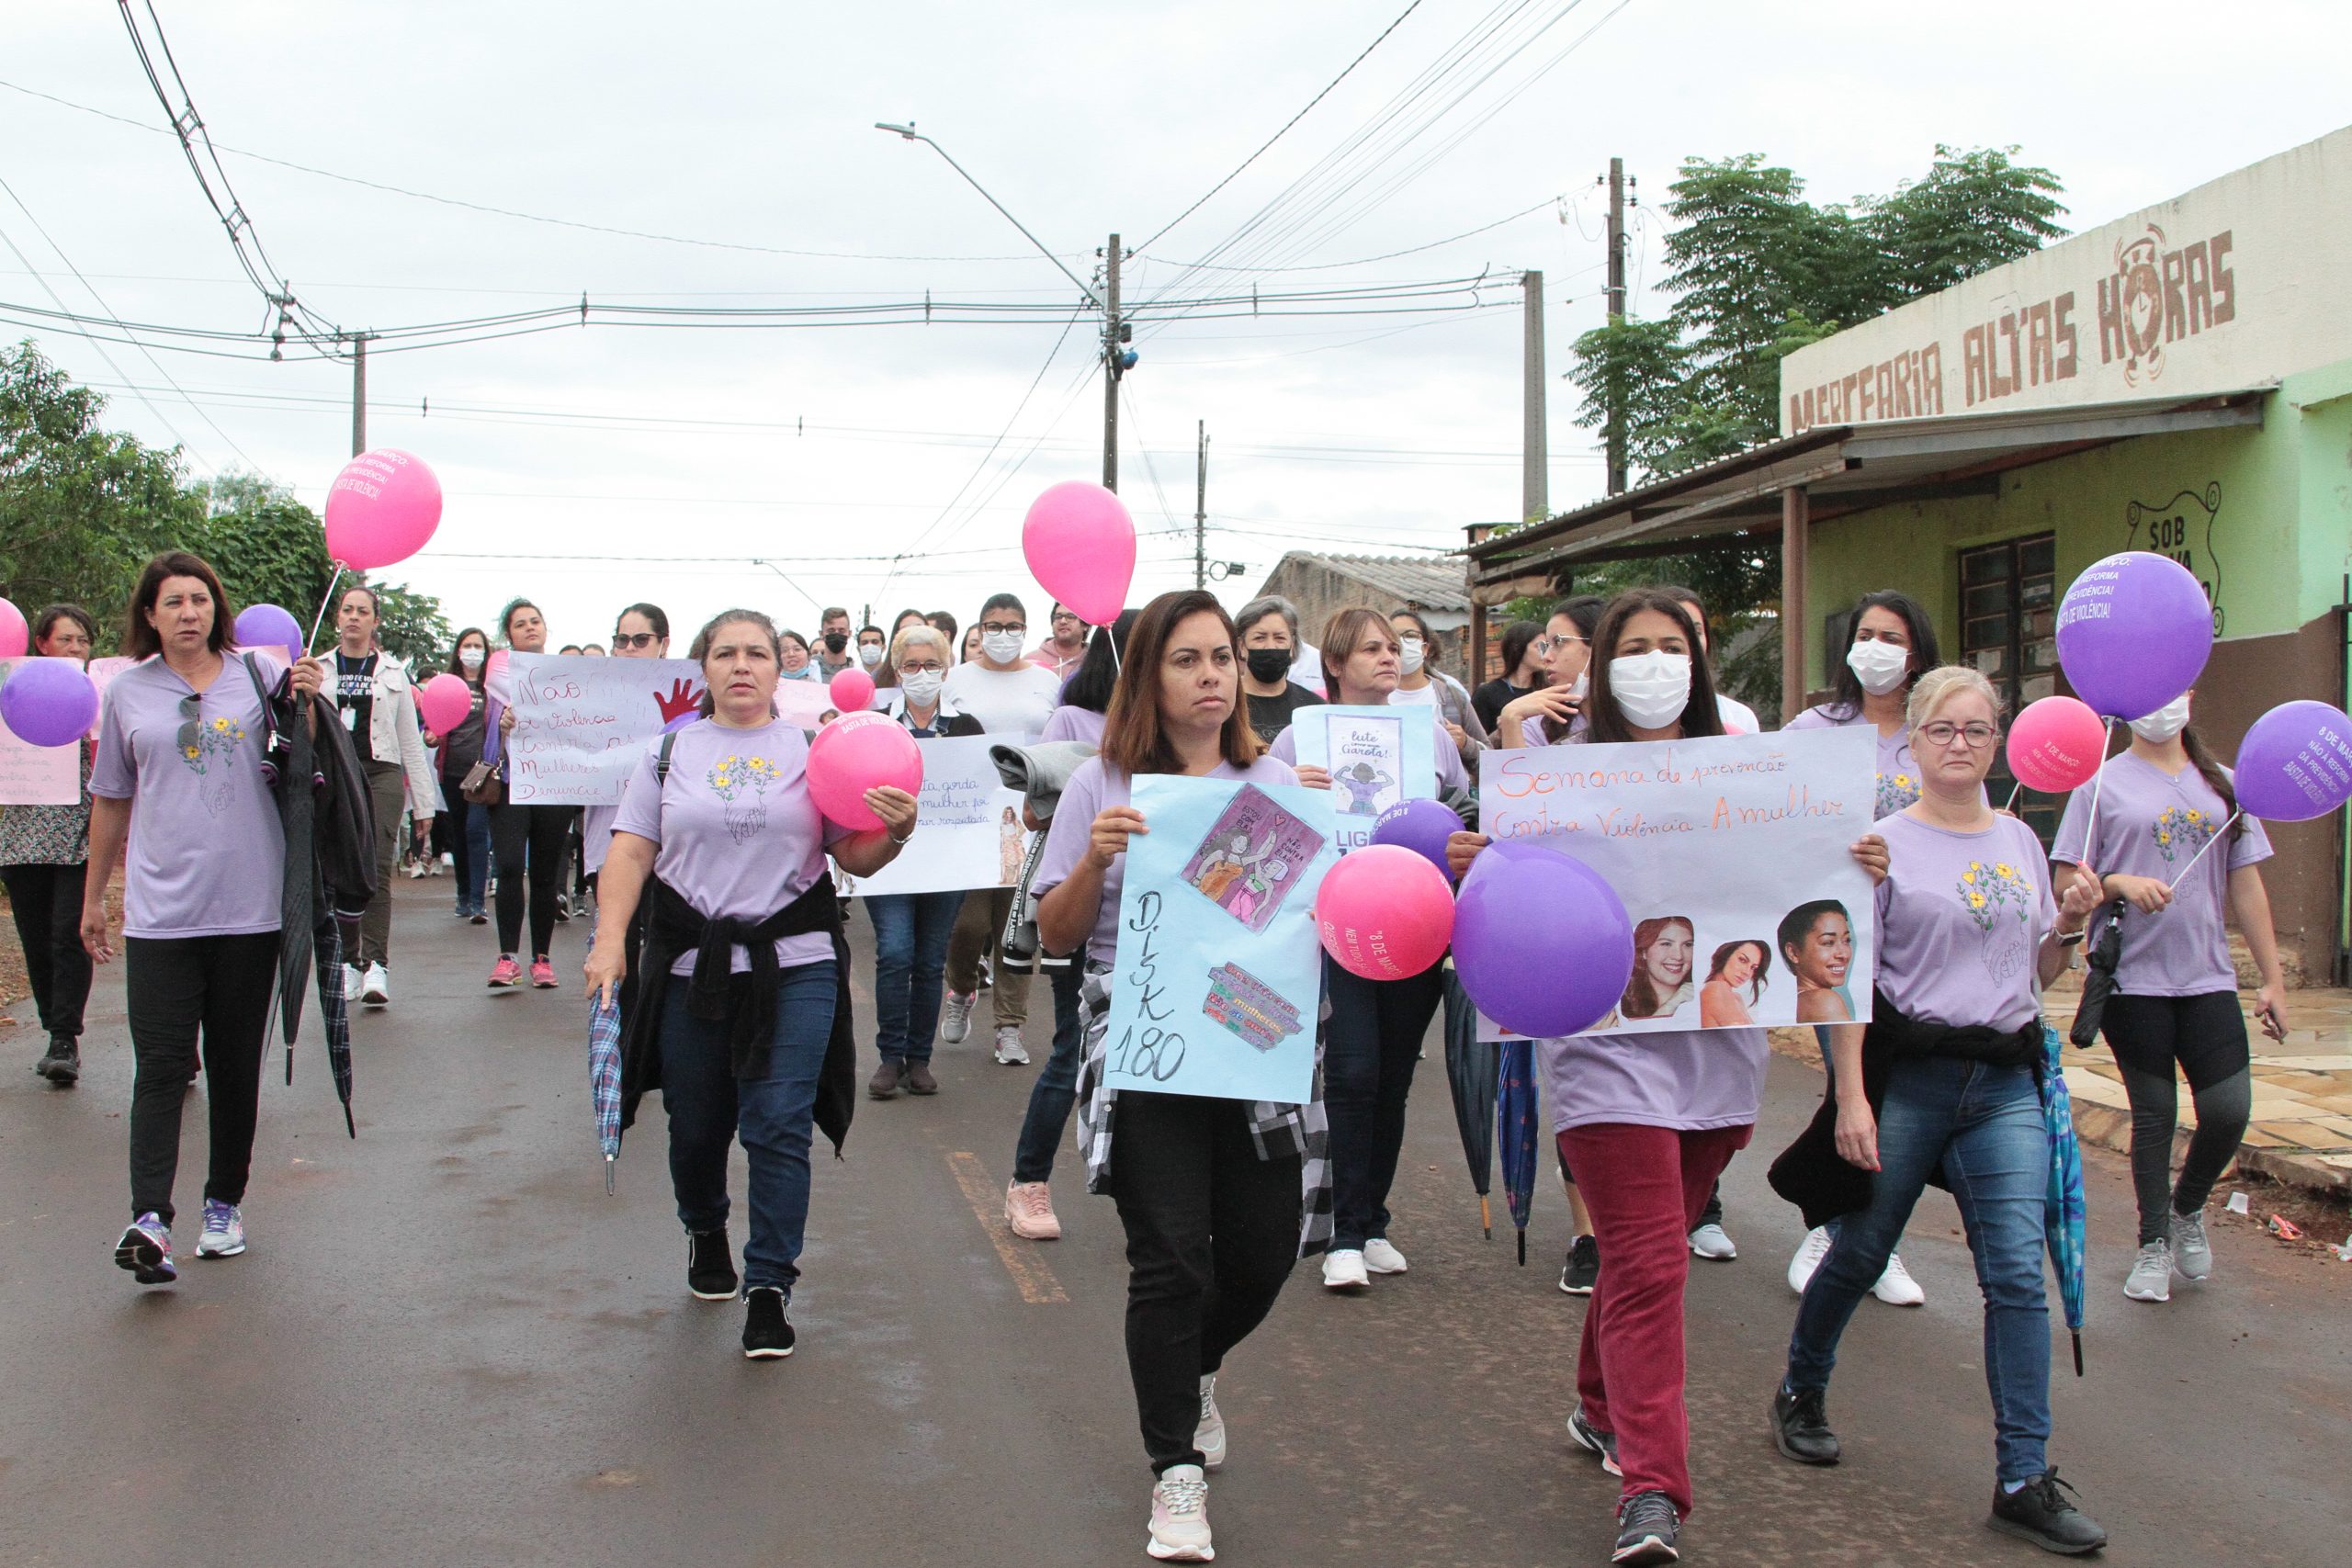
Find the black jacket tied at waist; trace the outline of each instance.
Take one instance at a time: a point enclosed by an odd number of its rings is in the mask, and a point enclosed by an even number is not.
[[[839,1153],[852,1121],[854,1100],[855,1053],[842,912],[830,875],[822,877],[787,906],[759,921],[703,916],[660,877],[648,877],[643,897],[647,921],[642,949],[634,958],[636,985],[624,1026],[621,1126],[631,1126],[640,1097],[660,1087],[660,1024],[676,959],[692,953],[695,961],[686,984],[686,1009],[695,1018],[726,1022],[733,1073],[740,1081],[766,1077],[782,974],[774,946],[782,938],[822,931],[831,936],[836,967],[836,992],[831,1028],[817,1089],[813,1119]],[[732,973],[732,952],[744,947],[752,967],[746,976]]]
[[[2003,1032],[1985,1026],[1952,1027],[1905,1016],[1881,990],[1874,997],[1872,1017],[1865,1027],[1861,1062],[1863,1093],[1875,1117],[1882,1110],[1890,1073],[1895,1063],[1941,1057],[1980,1062],[1996,1066],[2041,1066],[2043,1025],[2039,1016],[2015,1031]],[[1768,1177],[1774,1190],[1800,1209],[1808,1228],[1868,1207],[1873,1193],[1872,1173],[1844,1160],[1836,1145],[1837,1101],[1833,1082],[1810,1124],[1771,1165]],[[1946,1187],[1939,1164],[1928,1177],[1932,1185]]]

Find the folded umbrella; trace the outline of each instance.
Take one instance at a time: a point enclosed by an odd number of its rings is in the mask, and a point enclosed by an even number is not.
[[[2086,1314],[2086,1199],[2080,1152],[2061,1063],[2061,1041],[2055,1031],[2045,1026],[2043,1063],[2040,1087],[2050,1152],[2050,1166],[2045,1211],[2045,1240],[2059,1279],[2064,1315],[2072,1337],[2075,1372],[2082,1377],[2084,1370],[2080,1332]]]
[[[589,1055],[593,1111],[605,1160],[607,1195],[614,1191],[614,1167],[620,1142],[621,1100],[621,1021],[619,1008],[601,992],[590,997]],[[593,935],[589,946],[593,953]]]
[[[1508,1206],[1517,1229],[1518,1262],[1523,1267],[1526,1261],[1526,1233],[1537,1166],[1539,1100],[1533,1067],[1533,1042],[1516,1037],[1500,1044],[1497,1113],[1500,1159]]]
[[[324,1030],[331,1072],[345,1119],[347,1135],[356,1140],[351,1107],[353,1071],[346,998],[344,988],[344,935],[339,919],[330,916],[316,919],[312,931],[321,1016]],[[288,1071],[290,1078],[291,1044],[288,1041]]]
[[[1482,1228],[1487,1240],[1492,1235],[1489,1198],[1494,1154],[1500,1046],[1476,1038],[1477,1013],[1450,965],[1444,976],[1444,1045],[1446,1072],[1458,1131],[1475,1190],[1478,1194]]]

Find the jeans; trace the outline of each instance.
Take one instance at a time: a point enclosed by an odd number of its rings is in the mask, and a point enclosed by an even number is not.
[[[51,1036],[77,1040],[83,1032],[85,1009],[93,978],[93,964],[80,942],[79,926],[85,886],[86,863],[11,865],[0,868],[0,881],[5,881],[41,1027]]]
[[[132,1217],[152,1211],[170,1225],[186,1090],[195,1072],[200,1030],[209,1136],[207,1200],[241,1204],[248,1180],[270,1003],[277,979],[279,936],[275,932],[169,939],[125,937],[127,1012],[135,1064],[130,1131]]]
[[[1442,999],[1444,984],[1442,964],[1404,979],[1376,982],[1351,974],[1326,956],[1325,987],[1331,1009],[1325,1031],[1325,1089],[1333,1181],[1334,1222],[1333,1249],[1361,1249],[1367,1239],[1385,1236],[1391,1217],[1385,1204],[1395,1177],[1405,1131],[1407,1102],[1424,1035]]]
[[[557,898],[568,863],[568,833],[576,807],[507,804],[490,810],[497,874],[496,920],[501,953],[519,953],[527,876],[532,957],[550,952]]]
[[[1645,1490],[1661,1490],[1686,1517],[1692,1508],[1685,1382],[1684,1295],[1690,1258],[1687,1242],[1714,1180],[1752,1134],[1751,1125],[1693,1131],[1621,1123],[1598,1123],[1565,1129],[1556,1137],[1562,1154],[1573,1166],[1604,1263],[1581,1329],[1577,1365],[1577,1392],[1587,1417],[1599,1430],[1615,1433],[1623,1498]]]
[[[2251,1113],[2250,1055],[2242,1005],[2234,990],[2184,997],[2111,996],[2107,1004],[2101,1028],[2117,1062],[2132,1111],[2132,1165],[2142,1245],[2169,1237],[2170,1215],[2202,1209],[2222,1172],[2237,1152]],[[2177,1118],[2177,1061],[2191,1089],[2197,1120],[2177,1187],[2170,1182],[2170,1163]]]
[[[1079,961],[1046,969],[1052,991],[1055,1021],[1052,1055],[1035,1081],[1016,1147],[1012,1180],[1018,1184],[1049,1180],[1056,1152],[1075,1103],[1075,1088],[1083,1053],[1084,1032],[1080,994],[1084,976]]]
[[[1030,973],[1009,970],[997,949],[1010,913],[1012,888],[980,888],[965,895],[962,910],[951,938],[945,973],[948,988],[960,994],[972,994],[976,990],[982,956],[990,958],[992,1010],[995,1025],[1021,1030],[1026,1024]]]
[[[942,983],[948,946],[965,896],[959,891],[867,897],[864,900],[876,932],[875,995],[877,1053],[884,1062],[928,1063],[931,1059],[942,1000]]]
[[[670,1166],[679,1220],[691,1232],[724,1230],[730,1211],[727,1182],[729,1146],[739,1134],[747,1156],[750,1227],[742,1256],[745,1288],[777,1288],[789,1299],[804,1239],[810,1190],[809,1156],[815,1093],[831,1033],[837,987],[837,964],[828,959],[782,971],[766,1077],[741,1081],[734,1076],[727,1022],[694,1017],[686,1009],[686,978],[673,976],[664,992],[660,1035],[662,1091],[670,1123]]]
[[[362,764],[370,795],[374,824],[378,886],[361,916],[356,963],[361,967],[388,962],[389,934],[391,927],[393,882],[401,846],[402,816],[407,807],[406,773],[398,763],[368,761]]]
[[[1842,1217],[1831,1247],[1805,1289],[1791,1339],[1786,1382],[1796,1390],[1826,1390],[1841,1334],[1862,1296],[1880,1277],[1931,1171],[1940,1168],[1961,1212],[1984,1302],[1983,1358],[1995,1416],[1997,1477],[2003,1483],[2025,1481],[2044,1472],[2051,1420],[2048,1390],[2051,1341],[2043,1265],[2045,1210],[2050,1153],[2036,1082],[2030,1070],[1945,1058],[1897,1062],[1892,1069],[1877,1122],[1879,1163],[1869,1207]]]
[[[1200,1415],[1199,1379],[1217,1372],[1226,1355],[1265,1318],[1296,1259],[1303,1197],[1298,1156],[1260,1159],[1243,1101],[1157,1093],[1126,1093],[1118,1097],[1109,1188],[1125,1231],[1130,1275],[1125,1319],[1125,1343],[1145,1448],[1156,1475],[1175,1465],[1204,1462],[1193,1440]]]

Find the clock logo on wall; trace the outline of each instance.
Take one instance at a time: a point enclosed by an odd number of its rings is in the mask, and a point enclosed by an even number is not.
[[[2212,547],[2212,534],[2221,503],[2222,486],[2214,479],[2200,492],[2183,489],[2167,502],[2153,504],[2134,500],[2127,504],[2128,547],[2164,554],[2188,569],[2203,588],[2211,605],[2214,635],[2222,634],[2225,615],[2220,602],[2222,569]]]

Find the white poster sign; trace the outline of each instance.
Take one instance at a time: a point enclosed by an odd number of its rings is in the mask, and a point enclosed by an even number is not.
[[[924,768],[915,834],[890,864],[870,878],[854,878],[836,870],[837,886],[843,896],[903,894],[1008,886],[1017,881],[1026,836],[1020,821],[1023,795],[1004,786],[989,754],[989,736],[917,739]]]
[[[0,723],[0,806],[27,805],[74,805],[80,799],[79,749],[75,744],[40,749],[24,741]],[[30,661],[29,658],[0,660],[0,687],[15,670]]]
[[[699,667],[691,660],[571,657],[520,654],[508,661],[517,725],[503,741],[510,802],[518,805],[616,806],[638,759],[672,719],[695,712],[703,688]]]
[[[1425,709],[1329,705],[1300,708],[1294,716],[1293,735],[1299,764],[1326,769],[1338,817],[1338,845],[1341,854],[1367,845],[1380,813],[1406,799],[1431,797],[1435,791],[1434,728]]]
[[[1869,1019],[1875,953],[1873,885],[1849,852],[1874,822],[1876,734],[1866,726],[1819,730],[1648,743],[1569,745],[1484,752],[1480,758],[1481,827],[1493,839],[1538,842],[1584,861],[1616,890],[1635,927],[1635,968],[1619,1007],[1592,1031],[1624,1033]],[[1505,1032],[1482,1018],[1481,1038],[1502,1039]]]

